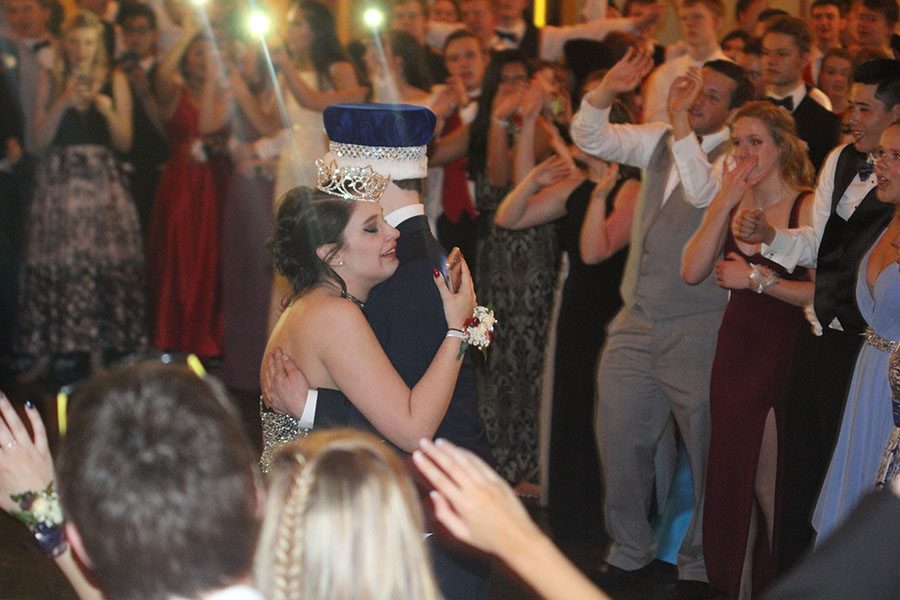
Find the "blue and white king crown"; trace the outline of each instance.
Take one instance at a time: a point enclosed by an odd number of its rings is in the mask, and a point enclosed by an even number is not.
[[[324,124],[330,142],[329,151],[323,159],[325,165],[333,164],[338,169],[349,167],[365,169],[368,165],[377,175],[394,180],[425,178],[427,170],[427,144],[434,133],[436,117],[427,107],[399,104],[336,104],[326,108],[323,115]]]

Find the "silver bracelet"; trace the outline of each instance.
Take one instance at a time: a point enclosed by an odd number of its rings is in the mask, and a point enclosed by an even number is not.
[[[767,288],[777,283],[781,278],[779,275],[770,269],[751,263],[751,272],[749,275],[750,288],[758,294],[762,294]]]
[[[449,328],[447,332],[445,337],[450,338],[454,338],[465,339],[466,333],[459,329],[453,328]]]

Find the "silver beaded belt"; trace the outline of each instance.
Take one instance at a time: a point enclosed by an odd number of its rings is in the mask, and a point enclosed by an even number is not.
[[[892,352],[900,346],[900,341],[887,339],[880,336],[870,327],[867,326],[864,334],[866,343],[878,350],[884,352]]]

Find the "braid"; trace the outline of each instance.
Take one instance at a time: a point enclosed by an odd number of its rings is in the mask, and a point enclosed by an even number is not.
[[[272,596],[270,600],[296,600],[303,597],[303,543],[305,519],[308,507],[309,492],[313,482],[310,465],[305,465],[306,458],[300,451],[282,455],[285,471],[292,471],[293,475],[286,490],[282,512],[279,521],[279,531],[275,541]]]

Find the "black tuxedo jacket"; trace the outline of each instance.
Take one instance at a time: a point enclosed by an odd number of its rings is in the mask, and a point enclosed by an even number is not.
[[[447,327],[440,295],[434,283],[433,270],[445,264],[447,254],[430,232],[425,216],[416,216],[399,224],[400,237],[397,242],[398,269],[393,276],[370,292],[366,306],[366,315],[378,340],[392,364],[409,387],[413,387],[424,374],[445,337]],[[490,454],[481,420],[478,414],[473,364],[466,355],[463,362],[449,408],[436,434],[489,460]],[[315,427],[351,426],[377,432],[365,418],[339,391],[319,390]]]
[[[808,92],[792,113],[794,118],[798,136],[808,144],[809,157],[816,172],[818,172],[827,155],[839,144],[841,120],[839,116],[828,110],[810,97]]]

